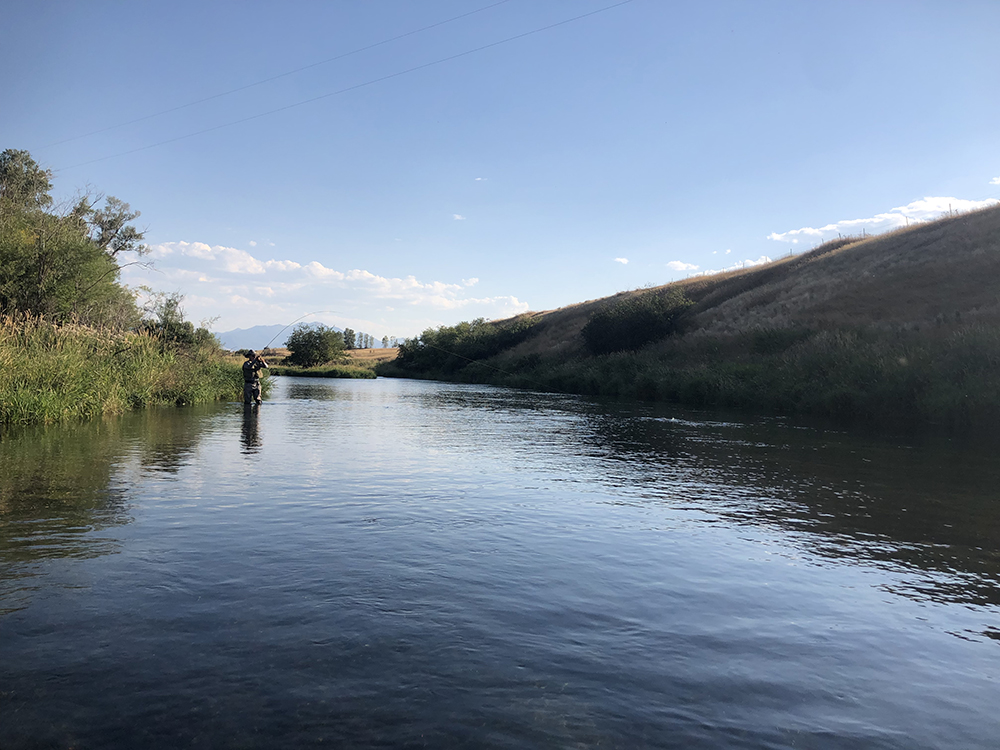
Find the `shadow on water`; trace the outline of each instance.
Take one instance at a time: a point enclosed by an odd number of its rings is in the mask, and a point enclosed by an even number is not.
[[[995,458],[1000,445],[995,441],[953,439],[928,432],[898,436],[868,435],[768,419],[748,420],[697,412],[667,415],[661,407],[617,407],[587,415],[589,451],[605,457],[608,482],[631,489],[631,502],[684,504],[711,512],[731,523],[774,527],[794,536],[798,544],[823,557],[876,564],[911,574],[892,591],[915,600],[978,605],[1000,605],[1000,465]],[[670,481],[684,477],[696,476],[698,483]]]
[[[23,607],[22,595],[32,588],[28,583],[41,562],[61,558],[89,559],[119,551],[121,543],[111,529],[131,523],[131,501],[136,475],[173,475],[191,458],[212,410],[195,407],[188,409],[154,409],[117,418],[66,425],[37,426],[5,430],[0,441],[0,613]]]
[[[684,410],[662,405],[599,403],[571,396],[540,397],[533,393],[456,386],[408,395],[423,407],[439,412],[482,414],[481,430],[491,430],[507,417],[531,419],[536,426],[531,445],[572,446],[575,459],[584,456],[602,466],[597,482],[614,489],[615,502],[643,506],[667,505],[707,514],[725,522],[778,529],[802,548],[824,558],[875,565],[905,574],[891,589],[893,593],[919,601],[976,605],[1000,605],[1000,462],[996,461],[1000,440],[961,438],[928,431],[895,435],[836,430],[822,424]]]

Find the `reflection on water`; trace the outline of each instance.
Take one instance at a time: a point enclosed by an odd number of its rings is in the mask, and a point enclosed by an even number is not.
[[[179,410],[165,409],[114,419],[65,426],[55,425],[8,429],[0,442],[0,613],[23,606],[28,592],[35,590],[38,584],[32,581],[43,561],[56,558],[90,558],[119,551],[123,542],[111,531],[131,521],[130,508],[137,473],[176,473],[191,455],[204,422],[204,409]]]
[[[243,411],[243,418],[241,434],[241,439],[244,453],[249,454],[257,453],[260,450],[261,444],[259,420],[260,414],[260,409],[257,405],[249,404],[245,404]]]
[[[273,397],[258,408],[236,404],[154,411],[105,422],[6,433],[0,446],[0,747],[173,747],[442,746],[491,747],[991,747],[1000,730],[1000,520],[995,446],[924,436],[874,437],[785,423],[486,388],[399,381],[338,381],[280,378]]]

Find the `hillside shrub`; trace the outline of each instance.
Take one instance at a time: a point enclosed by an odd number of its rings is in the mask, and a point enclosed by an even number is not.
[[[650,292],[628,296],[612,301],[596,311],[581,331],[587,348],[593,353],[599,355],[622,351],[632,351],[677,332],[684,312],[692,305],[692,301],[680,289],[669,289],[665,291]]]
[[[534,318],[520,316],[512,319],[492,322],[481,318],[451,326],[443,326],[436,329],[427,329],[418,337],[406,341],[400,344],[398,358],[392,362],[393,368],[406,372],[420,373],[426,376],[445,375],[450,376],[469,367],[472,363],[492,357],[516,345],[529,337],[536,322]]]

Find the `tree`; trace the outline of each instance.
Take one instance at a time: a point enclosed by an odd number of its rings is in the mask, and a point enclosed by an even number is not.
[[[31,157],[28,151],[8,149],[0,153],[0,198],[18,207],[39,209],[51,205],[52,199],[49,193],[51,189],[51,171],[42,169]]]
[[[344,343],[344,348],[350,350],[355,348],[356,340],[356,334],[354,330],[350,328],[344,328],[342,336]]]
[[[292,352],[287,359],[292,364],[304,367],[312,367],[338,358],[345,348],[344,335],[334,329],[321,325],[311,326],[303,323],[295,327],[284,345]]]
[[[82,199],[74,210],[74,214],[84,219],[88,225],[89,235],[96,245],[112,257],[117,257],[120,252],[135,252],[139,255],[147,254],[149,247],[142,244],[145,233],[128,223],[142,214],[138,211],[133,211],[129,204],[113,196],[107,196],[103,208],[92,208],[87,198]]]
[[[179,292],[173,293],[156,293],[151,296],[150,302],[146,305],[147,316],[143,321],[143,328],[160,337],[163,341],[175,344],[200,347],[205,345],[217,349],[220,345],[218,339],[204,327],[195,328],[194,324],[185,319],[181,304],[184,298]]]
[[[97,326],[130,327],[138,325],[140,316],[132,293],[120,284],[118,254],[125,251],[144,252],[143,233],[127,223],[139,215],[122,201],[109,197],[102,208],[94,208],[88,197],[82,198],[67,214],[51,211],[51,172],[40,168],[27,151],[7,149],[0,154],[0,313],[24,313],[47,316],[58,321],[73,320]]]
[[[384,336],[381,340],[382,348],[388,348],[389,346],[389,338],[388,336]]]

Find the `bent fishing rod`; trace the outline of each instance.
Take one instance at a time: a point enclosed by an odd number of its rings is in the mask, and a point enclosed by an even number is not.
[[[343,313],[336,311],[324,310],[326,311],[315,311],[307,313],[294,320],[285,326],[275,334],[272,338],[262,349],[267,349],[274,341],[280,335],[291,326],[307,317],[314,315],[326,313],[339,315]]]

